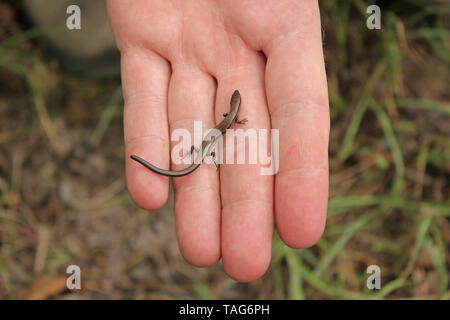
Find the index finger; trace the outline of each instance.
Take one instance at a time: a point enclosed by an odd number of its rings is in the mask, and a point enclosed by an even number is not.
[[[273,129],[279,129],[280,165],[275,182],[275,213],[278,232],[285,243],[291,247],[304,248],[313,245],[321,236],[325,227],[328,195],[328,164],[329,114],[327,85],[322,47],[320,18],[318,4],[307,13],[313,16],[303,20],[309,22],[300,26],[298,31],[287,34],[280,34],[273,39],[264,51],[267,55],[266,80],[266,91]]]

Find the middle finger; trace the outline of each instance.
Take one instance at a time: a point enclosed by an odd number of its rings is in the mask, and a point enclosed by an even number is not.
[[[264,87],[264,78],[265,58],[259,53],[245,49],[239,51],[235,68],[230,68],[217,75],[218,84],[216,106],[216,121],[220,121],[223,117],[223,113],[228,112],[231,95],[235,89],[239,90],[242,98],[239,118],[248,118],[248,123],[234,125],[234,129],[255,130],[257,148],[250,148],[251,138],[245,138],[245,164],[225,164],[220,167],[220,176],[222,208],[222,257],[225,270],[229,276],[239,281],[251,281],[260,277],[266,270],[270,262],[273,225],[273,176],[260,174],[261,166],[259,156],[256,157],[256,164],[249,163],[250,156],[249,149],[252,153],[259,152],[259,142],[258,129],[270,129],[270,121],[268,113]],[[236,143],[234,153],[238,152],[240,143]],[[236,161],[238,156],[232,154]],[[229,142],[225,137],[225,144]],[[236,139],[231,143],[235,144]]]

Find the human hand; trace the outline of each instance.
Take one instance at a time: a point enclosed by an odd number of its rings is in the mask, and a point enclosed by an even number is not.
[[[230,96],[236,88],[240,91],[242,98],[240,117],[249,119],[247,126],[256,129],[279,129],[280,166],[276,177],[260,175],[260,165],[224,165],[220,167],[220,176],[213,165],[203,165],[191,175],[174,179],[176,227],[181,254],[192,265],[205,267],[214,264],[221,258],[227,275],[238,281],[250,281],[259,278],[266,270],[270,262],[274,210],[278,232],[285,243],[293,248],[304,248],[313,245],[321,236],[325,225],[328,193],[328,147],[329,125],[328,95],[322,48],[320,17],[317,1],[279,0],[275,1],[211,0],[107,0],[110,20],[122,58],[122,80],[125,103],[124,113],[127,183],[131,196],[140,207],[151,210],[161,207],[168,198],[169,180],[146,169],[129,158],[130,154],[137,154],[161,168],[169,168],[169,132],[177,128],[192,128],[194,120],[202,120],[205,128],[213,128],[228,110]]]

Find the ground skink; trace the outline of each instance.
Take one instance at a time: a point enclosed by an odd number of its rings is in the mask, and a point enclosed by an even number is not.
[[[242,124],[248,121],[246,119],[238,120],[238,115],[240,110],[241,98],[239,91],[235,90],[231,98],[230,105],[230,112],[225,114],[224,115],[224,119],[214,128],[217,130],[211,130],[211,132],[206,135],[202,142],[201,150],[197,154],[196,160],[187,168],[177,171],[168,170],[159,168],[151,164],[145,160],[135,155],[131,155],[130,157],[152,171],[158,174],[171,177],[179,177],[187,175],[191,173],[198,168],[205,157],[210,156],[215,157],[215,153],[211,151],[222,135],[226,133],[226,130],[232,127],[234,123]],[[195,149],[193,145],[191,151],[191,153]]]

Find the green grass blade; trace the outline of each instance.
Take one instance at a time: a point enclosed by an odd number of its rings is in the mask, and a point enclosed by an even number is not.
[[[429,100],[425,99],[414,99],[402,98],[397,100],[397,107],[404,109],[418,109],[429,110],[439,112],[444,114],[450,117],[450,103],[438,101]]]
[[[373,101],[373,109],[382,129],[391,151],[393,157],[395,169],[395,175],[393,183],[391,189],[391,194],[395,196],[399,195],[402,190],[404,180],[405,168],[402,153],[393,129],[389,118],[385,111],[377,104]]]
[[[324,256],[320,261],[317,267],[314,272],[315,277],[321,278],[328,267],[335,258],[346,244],[356,232],[368,224],[374,216],[374,212],[368,212],[352,222],[347,225],[342,234],[336,242],[332,245]]]
[[[342,143],[341,147],[338,154],[338,159],[341,161],[345,161],[351,154],[354,149],[354,141],[358,131],[362,119],[367,109],[369,102],[369,98],[365,98],[360,100],[353,113],[351,119],[344,137]]]
[[[295,254],[295,251],[285,246],[285,256],[287,263],[290,277],[289,282],[289,299],[298,300],[303,300],[304,296],[302,288],[302,282],[299,264],[301,263],[300,257]]]

